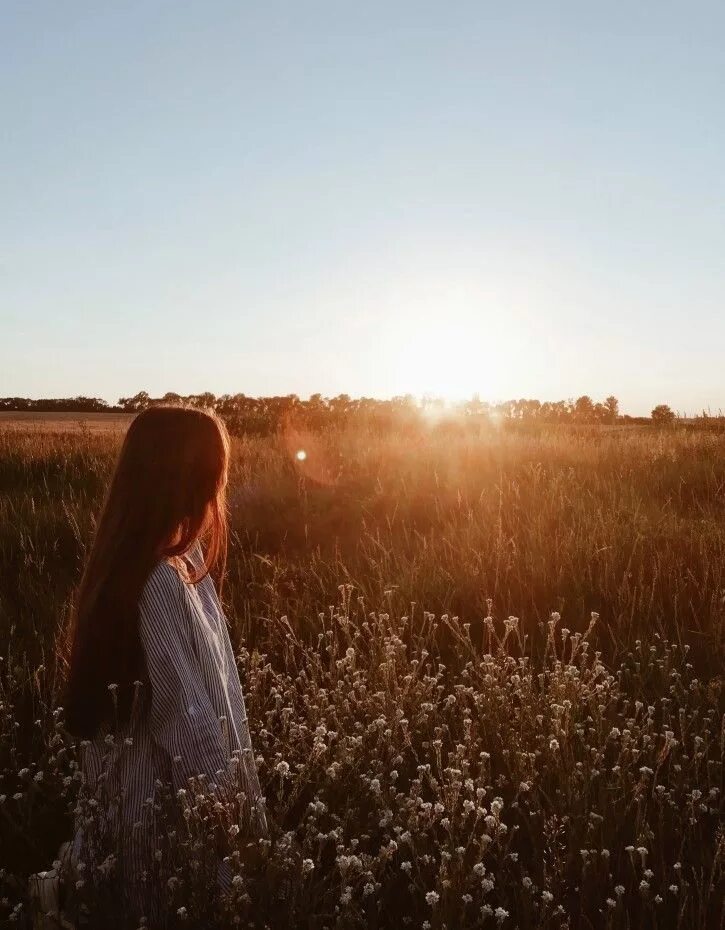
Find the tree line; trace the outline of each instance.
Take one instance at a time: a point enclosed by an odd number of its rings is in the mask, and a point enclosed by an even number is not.
[[[353,422],[375,427],[381,430],[424,422],[439,423],[464,420],[475,422],[510,422],[552,424],[608,425],[641,423],[670,424],[676,420],[675,412],[666,404],[656,405],[649,418],[621,414],[618,400],[613,394],[598,402],[585,394],[575,400],[541,401],[534,399],[515,399],[497,403],[484,402],[476,394],[470,400],[453,405],[432,397],[417,399],[410,394],[385,400],[364,397],[353,398],[346,394],[328,398],[315,393],[305,401],[295,394],[270,397],[253,397],[242,394],[216,396],[210,392],[188,395],[169,392],[160,397],[152,397],[144,390],[132,396],[119,398],[117,405],[109,405],[104,399],[84,397],[40,399],[18,398],[0,398],[0,411],[84,413],[107,412],[139,412],[151,406],[163,404],[182,404],[215,410],[235,433],[268,434],[291,422],[300,427],[314,430]]]

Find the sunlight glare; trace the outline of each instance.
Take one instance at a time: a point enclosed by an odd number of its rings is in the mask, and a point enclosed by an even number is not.
[[[528,350],[526,341],[521,339],[520,312],[526,302],[524,288],[511,286],[502,271],[498,282],[492,278],[483,283],[477,274],[456,278],[446,274],[418,271],[414,275],[401,277],[390,284],[387,303],[391,310],[384,323],[382,344],[388,366],[388,383],[393,393],[439,398],[453,403],[471,399],[474,394],[487,401],[499,400],[510,387],[512,381],[530,368],[535,359],[535,349]]]

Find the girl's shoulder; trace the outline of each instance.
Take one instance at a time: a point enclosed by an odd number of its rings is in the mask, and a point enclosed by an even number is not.
[[[148,576],[141,593],[141,607],[148,606],[159,606],[160,602],[168,601],[173,607],[183,596],[185,585],[178,570],[167,559],[161,559],[152,569]]]

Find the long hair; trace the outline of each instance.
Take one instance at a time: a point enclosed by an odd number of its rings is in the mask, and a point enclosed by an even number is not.
[[[65,704],[67,728],[78,737],[93,738],[106,723],[126,724],[130,718],[136,680],[143,678],[144,664],[139,629],[139,601],[150,572],[160,560],[184,554],[203,535],[205,543],[204,566],[189,578],[194,584],[216,567],[223,574],[226,559],[227,537],[225,490],[229,455],[229,438],[222,421],[212,413],[181,407],[152,407],[139,414],[130,425],[119,456],[77,596],[69,633],[69,671]]]

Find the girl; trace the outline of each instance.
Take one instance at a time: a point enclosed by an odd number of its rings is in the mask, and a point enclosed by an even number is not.
[[[227,540],[225,497],[230,442],[223,424],[214,414],[178,407],[154,407],[136,416],[127,432],[79,591],[72,631],[66,709],[67,728],[84,742],[83,767],[87,792],[99,802],[103,818],[117,836],[120,876],[135,911],[156,910],[140,877],[152,868],[155,826],[152,799],[159,783],[172,784],[175,792],[189,787],[189,779],[205,776],[206,789],[243,808],[239,813],[252,832],[265,833],[266,825],[241,688],[223,612],[209,572],[215,567],[223,574]],[[76,837],[76,849],[82,848],[83,837]]]

